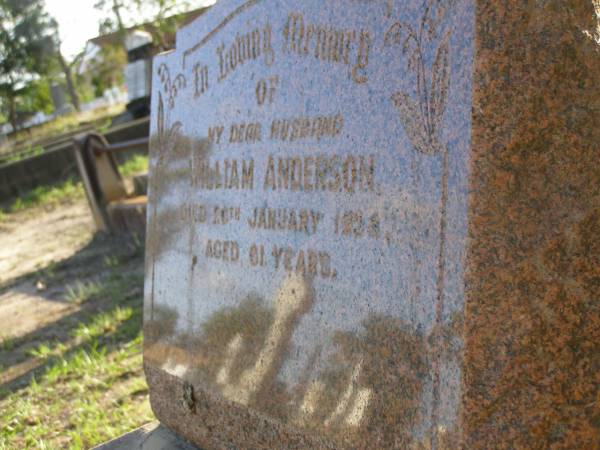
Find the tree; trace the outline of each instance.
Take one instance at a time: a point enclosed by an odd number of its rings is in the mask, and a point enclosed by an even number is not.
[[[123,44],[126,35],[127,27],[123,18],[125,15],[138,17],[144,17],[149,21],[153,23],[154,27],[151,31],[156,45],[164,50],[169,46],[165,37],[174,32],[180,23],[182,17],[178,15],[192,8],[192,2],[185,0],[97,0],[95,7],[105,12],[106,17],[101,20],[99,28],[100,34],[117,31],[120,35],[120,40]]]
[[[65,77],[66,85],[72,104],[77,111],[80,111],[80,102],[72,72],[72,67],[78,62],[78,58],[76,58],[70,63],[67,62],[64,57],[61,50],[61,43],[58,28],[55,28],[55,39],[56,57],[60,67]]]
[[[55,50],[54,32],[56,28],[54,20],[48,16],[43,7],[43,0],[0,0],[0,95],[7,106],[9,119],[15,131],[18,127],[17,112],[17,98],[26,92],[28,85],[49,69]]]
[[[31,114],[39,112],[47,114],[52,113],[54,107],[50,92],[51,77],[44,76],[35,79],[27,84],[23,89],[19,99],[19,110]]]
[[[93,8],[104,11],[104,12],[109,15],[102,19],[99,26],[99,30],[100,34],[105,34],[111,32],[118,31],[121,43],[124,43],[126,28],[122,17],[124,12],[131,12],[131,0],[126,5],[120,0],[97,0]]]
[[[155,26],[151,31],[155,45],[162,50],[166,50],[170,47],[166,37],[174,34],[178,28],[183,18],[181,13],[189,10],[193,7],[190,1],[172,0],[131,0],[136,6],[139,11],[149,7],[154,13],[152,21]]]
[[[127,55],[123,46],[119,45],[107,46],[101,47],[99,57],[89,62],[89,68],[88,72],[91,77],[89,80],[93,89],[95,97],[103,96],[104,91],[114,86],[119,86],[123,85],[124,79],[124,68],[127,63]]]

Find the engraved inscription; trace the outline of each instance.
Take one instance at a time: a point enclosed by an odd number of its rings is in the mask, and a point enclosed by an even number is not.
[[[341,156],[337,155],[329,156],[319,154],[314,156],[294,157],[275,157],[269,154],[264,182],[264,191],[302,191],[306,192],[319,191],[342,192],[352,193],[359,192],[375,192],[375,156],[351,155]]]
[[[347,237],[360,238],[366,237],[375,238],[379,238],[381,235],[381,219],[378,213],[367,216],[361,211],[355,210],[357,211],[344,211],[346,212],[336,214],[335,221],[335,234]]]
[[[181,207],[179,217],[182,221],[199,224],[226,225],[241,220],[241,207],[237,206],[218,205],[214,206],[203,204],[186,204]]]
[[[275,93],[278,87],[279,81],[279,76],[273,76],[266,79],[262,79],[257,83],[256,90],[256,96],[258,105],[261,106],[266,103],[271,104],[274,102]]]
[[[223,126],[216,126],[214,127],[209,127],[208,132],[208,139],[210,144],[220,144],[221,142],[221,138],[223,134],[225,127]]]
[[[320,140],[327,137],[332,138],[337,136],[342,132],[344,125],[343,114],[339,113],[334,116],[302,117],[291,119],[274,119],[271,124],[270,131],[270,136],[271,140],[289,141],[291,142],[310,138]]]
[[[222,82],[231,74],[248,61],[262,58],[266,66],[271,66],[275,60],[275,54],[272,43],[272,30],[271,26],[268,22],[264,27],[254,29],[247,33],[241,35],[237,33],[235,39],[231,42],[227,44],[223,42],[216,50],[219,63],[219,70],[218,81]]]
[[[350,30],[340,29],[327,25],[306,23],[303,14],[299,12],[294,12],[289,14],[284,30],[284,52],[294,53],[303,56],[310,56],[323,61],[351,66],[350,76],[357,83],[361,84],[369,81],[366,72],[369,62],[369,54],[372,41],[370,32],[366,30]]]
[[[276,118],[269,122],[245,122],[235,123],[226,126],[221,124],[209,127],[207,132],[209,144],[248,144],[260,142],[267,137],[274,141],[293,142],[312,139],[319,141],[326,138],[338,138],[344,130],[344,116],[340,113],[328,116],[307,116],[291,118]]]
[[[295,210],[297,209],[277,208],[279,209],[265,207],[263,208],[254,208],[252,215],[248,222],[251,229],[260,229],[278,231],[290,231],[304,233],[308,235],[313,235],[317,233],[319,225],[324,217],[323,213],[317,211],[305,209]]]
[[[200,63],[196,63],[193,69],[194,75],[194,86],[195,90],[194,93],[194,97],[197,98],[203,95],[209,88],[209,70],[208,66]]]
[[[445,345],[447,317],[454,321],[460,310],[459,291],[447,302],[445,286],[460,287],[461,268],[453,264],[461,248],[445,248],[450,224],[453,240],[464,219],[462,155],[468,156],[467,133],[452,133],[452,129],[468,130],[466,102],[471,73],[450,78],[451,67],[471,67],[468,47],[461,48],[461,61],[450,61],[460,36],[450,32],[446,11],[462,21],[461,32],[470,39],[467,10],[450,8],[454,1],[427,0],[406,6],[392,0],[311,1],[286,3],[263,0],[240,0],[220,4],[178,36],[180,50],[158,58],[156,149],[151,159],[153,174],[148,228],[153,249],[147,280],[151,319],[168,317],[168,339],[155,339],[165,356],[161,369],[217,393],[217,401],[228,400],[286,425],[327,439],[333,446],[355,448],[376,443],[381,447],[441,446],[440,436],[452,428],[456,408],[443,389],[460,394],[453,383],[457,365],[448,355],[461,345],[458,338]],[[382,414],[398,425],[389,431],[380,426]],[[389,354],[401,355],[389,364]],[[399,393],[397,384],[411,388]]]
[[[254,190],[254,159],[240,161],[236,159],[217,160],[213,162],[208,159],[200,161],[194,172],[194,183],[196,188],[203,190],[216,190],[220,189],[229,190]]]
[[[212,225],[227,225],[232,222],[239,221],[241,220],[241,207],[231,207],[215,206],[213,209],[213,216]]]
[[[230,128],[230,132],[229,143],[251,143],[260,142],[262,139],[262,127],[260,123],[256,122],[257,123],[247,123],[233,124]]]
[[[216,259],[228,262],[237,263],[240,259],[240,251],[239,244],[234,241],[230,241],[208,240],[205,249],[205,257],[208,259]]]
[[[275,269],[283,270],[300,275],[319,276],[323,278],[337,278],[337,273],[332,267],[332,262],[331,257],[328,252],[313,249],[303,250],[304,249],[296,250],[291,247],[285,247],[273,246],[272,255],[275,259]]]

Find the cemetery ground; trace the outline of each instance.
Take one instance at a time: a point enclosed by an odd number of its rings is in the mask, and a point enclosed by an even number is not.
[[[57,187],[37,189],[13,203],[0,218],[0,449],[78,449],[89,448],[152,420],[142,365],[142,334],[143,240],[135,237],[120,237],[97,234],[80,184],[69,182]],[[143,157],[137,157],[120,170],[127,173],[139,171],[148,161]]]

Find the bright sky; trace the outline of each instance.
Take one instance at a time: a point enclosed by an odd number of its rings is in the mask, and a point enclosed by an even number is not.
[[[45,0],[47,12],[57,20],[60,30],[61,39],[63,43],[62,50],[65,56],[70,59],[81,51],[85,47],[86,41],[98,35],[98,26],[100,19],[105,16],[102,12],[94,9],[94,4],[97,0]],[[200,7],[209,4],[213,4],[216,0],[193,0],[194,7]]]
[[[47,12],[57,20],[60,30],[61,39],[63,43],[62,50],[66,57],[71,58],[83,49],[87,40],[98,35],[98,24],[101,17],[101,13],[93,8],[95,0],[45,0]]]

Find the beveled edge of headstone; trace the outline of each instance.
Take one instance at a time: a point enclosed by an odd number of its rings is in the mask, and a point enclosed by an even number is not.
[[[166,427],[159,422],[155,421],[145,425],[120,437],[95,447],[91,450],[174,450],[201,450],[189,443]]]

